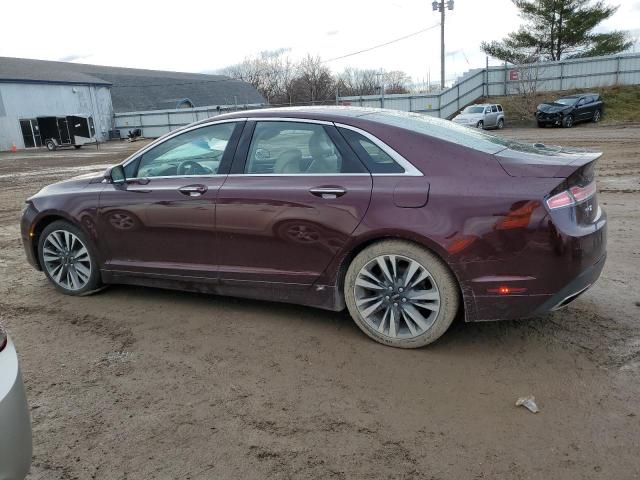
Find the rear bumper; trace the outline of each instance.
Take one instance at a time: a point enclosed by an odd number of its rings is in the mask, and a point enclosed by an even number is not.
[[[536,315],[542,314],[559,309],[566,306],[591,287],[600,276],[606,260],[606,252],[598,262],[582,272],[556,294],[551,296],[532,313]]]
[[[14,345],[10,339],[7,345],[0,355],[0,480],[23,480],[30,469],[32,452],[32,442],[31,425],[28,405]]]
[[[467,321],[486,321],[520,319],[542,314],[567,305],[590,287],[599,278],[606,260],[607,225],[606,214],[602,212],[597,222],[588,227],[576,226],[569,210],[555,218],[555,224],[544,222],[553,227],[528,242],[523,250],[516,256],[471,264],[467,268],[474,273],[472,279],[462,284],[465,295],[465,316]],[[512,237],[505,237],[512,242],[517,239],[515,229]],[[499,292],[502,287],[506,287],[507,293]]]

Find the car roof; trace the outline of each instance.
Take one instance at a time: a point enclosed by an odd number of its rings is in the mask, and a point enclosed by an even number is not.
[[[575,94],[569,95],[565,95],[557,98],[577,98],[585,96],[599,96],[599,94],[594,92],[584,92],[586,93]]]
[[[376,108],[341,106],[329,105],[331,106],[316,106],[284,107],[268,108],[248,110],[240,110],[212,117],[196,122],[190,125],[195,125],[220,120],[252,117],[250,118],[290,118],[314,120],[352,124],[350,120],[376,113],[384,112],[384,109]]]

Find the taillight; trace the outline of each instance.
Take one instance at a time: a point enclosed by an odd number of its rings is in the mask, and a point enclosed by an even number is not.
[[[7,344],[7,333],[3,326],[1,322],[0,323],[0,352],[4,349]]]
[[[547,206],[551,209],[555,209],[575,205],[592,197],[596,192],[596,182],[592,181],[584,187],[580,186],[574,186],[553,196],[546,200]]]

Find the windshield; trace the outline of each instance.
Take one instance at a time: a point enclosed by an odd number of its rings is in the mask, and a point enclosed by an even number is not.
[[[416,113],[387,110],[380,110],[377,112],[364,115],[361,117],[430,136],[490,154],[495,154],[507,148],[515,150],[533,153],[542,153],[544,150],[531,144],[524,143],[490,134],[475,129],[471,129],[447,120]]]
[[[571,97],[567,98],[560,98],[555,101],[555,103],[566,105],[570,106],[575,104],[578,100],[579,99],[574,97]]]
[[[484,107],[480,106],[469,106],[465,108],[462,113],[470,114],[483,113],[484,111]]]

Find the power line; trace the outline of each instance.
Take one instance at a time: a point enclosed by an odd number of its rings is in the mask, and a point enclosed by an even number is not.
[[[436,24],[416,32],[400,37],[384,43],[380,44],[361,50],[344,55],[326,60],[321,63],[325,63],[349,57],[370,51],[379,48],[401,41],[406,39],[420,34],[437,27],[441,24],[436,22]]]
[[[346,58],[377,49],[415,36],[430,30],[439,26],[441,23],[437,23],[429,27],[392,40],[387,42],[337,57],[322,61],[322,63],[326,63]],[[237,82],[243,80],[232,78],[225,78],[221,79],[216,79],[188,82],[153,84],[129,85],[112,85],[111,88],[138,88],[155,87],[176,86],[202,84],[218,83],[223,82]]]

